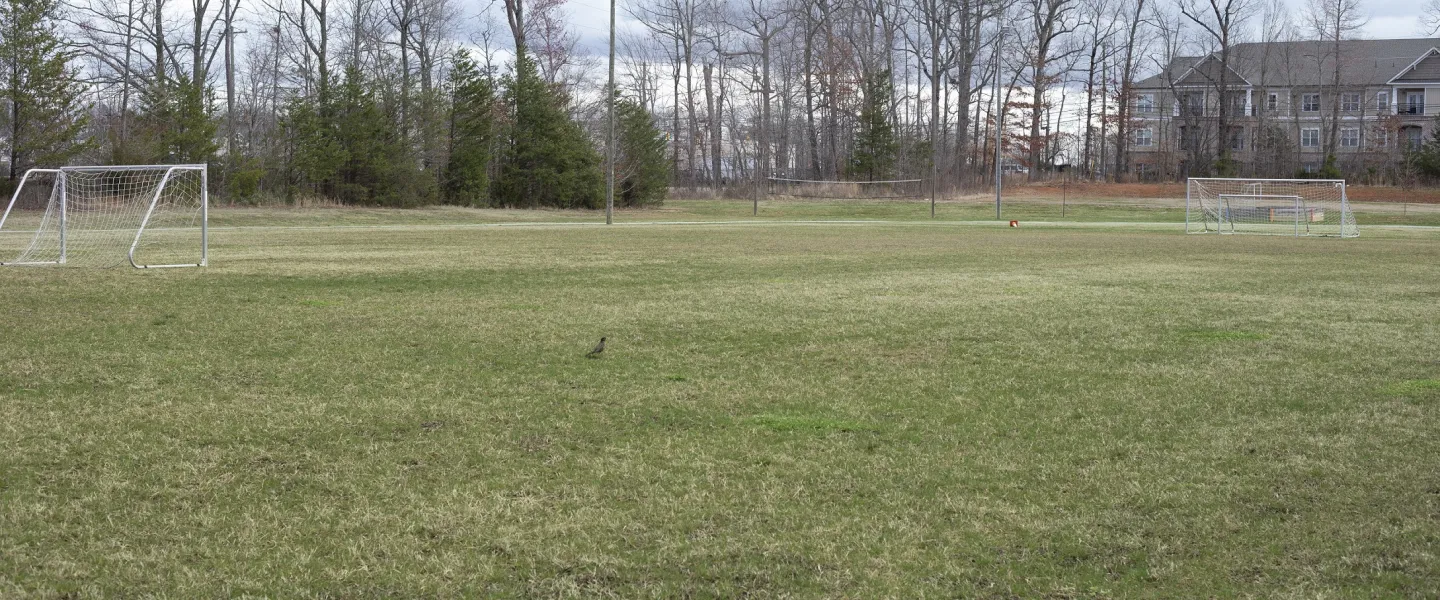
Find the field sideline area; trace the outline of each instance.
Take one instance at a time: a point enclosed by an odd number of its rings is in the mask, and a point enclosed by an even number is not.
[[[1154,206],[1119,201],[1060,207],[1046,199],[1015,203],[1020,229],[962,223],[994,218],[982,198],[941,204],[936,222],[922,203],[764,203],[753,226],[747,201],[672,201],[663,209],[617,212],[617,223],[670,223],[602,228],[599,212],[339,209],[213,209],[209,269],[0,268],[4,303],[0,376],[0,597],[795,597],[908,598],[1435,597],[1440,594],[1440,235],[1437,205],[1357,204],[1360,239],[1183,235],[1184,203]],[[602,359],[584,358],[601,335],[610,339]]]

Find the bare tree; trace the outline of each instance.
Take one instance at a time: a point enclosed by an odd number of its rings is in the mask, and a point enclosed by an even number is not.
[[[1208,80],[1215,92],[1216,115],[1216,167],[1221,174],[1228,174],[1234,171],[1230,149],[1231,129],[1230,125],[1234,106],[1231,87],[1237,82],[1231,67],[1232,49],[1243,38],[1245,23],[1255,10],[1257,0],[1178,0],[1178,9],[1185,19],[1197,27],[1203,33],[1208,50],[1207,59],[1215,61],[1215,68],[1196,69],[1196,73]]]
[[[758,92],[758,117],[755,128],[757,132],[753,192],[758,213],[758,198],[769,175],[771,157],[770,153],[771,105],[773,90],[771,86],[772,45],[776,38],[789,24],[792,14],[786,7],[775,7],[765,0],[749,0],[743,8],[734,9],[730,16],[731,22],[747,39],[743,49],[729,54],[734,57],[748,57],[753,75],[751,89],[752,93]]]
[[[1041,125],[1048,103],[1047,94],[1053,86],[1060,84],[1063,72],[1055,67],[1083,51],[1083,47],[1070,42],[1069,36],[1078,26],[1076,15],[1077,0],[1026,0],[1022,5],[1023,15],[1029,27],[1021,31],[1029,37],[1024,40],[1026,70],[1033,99],[1029,117],[1028,150],[1031,180],[1039,177],[1045,138],[1041,134]]]
[[[1304,14],[1305,25],[1325,49],[1315,57],[1318,69],[1330,76],[1325,86],[1330,97],[1328,116],[1328,125],[1324,148],[1328,161],[1333,161],[1337,151],[1337,141],[1342,105],[1342,95],[1347,93],[1350,88],[1344,84],[1342,72],[1349,63],[1341,49],[1344,40],[1353,39],[1368,22],[1368,17],[1363,13],[1359,0],[1308,0]]]
[[[1145,17],[1147,4],[1146,0],[1123,0],[1120,4],[1117,13],[1124,33],[1119,70],[1119,81],[1120,85],[1116,119],[1117,127],[1114,172],[1117,177],[1121,177],[1128,173],[1130,169],[1128,149],[1134,97],[1133,87],[1136,82],[1139,65],[1139,57],[1144,56],[1149,48],[1149,41],[1146,30],[1148,23]]]

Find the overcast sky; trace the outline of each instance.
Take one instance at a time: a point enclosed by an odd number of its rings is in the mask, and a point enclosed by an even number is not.
[[[1393,38],[1424,37],[1425,32],[1419,30],[1418,19],[1426,0],[1362,0],[1363,6],[1369,10],[1370,20],[1364,31],[1364,36],[1372,39]],[[594,55],[605,55],[608,41],[608,3],[604,0],[567,0],[565,9],[570,15],[569,22],[581,39],[580,48],[582,52]],[[625,0],[621,0],[621,8],[617,11],[620,31],[642,29],[641,25],[628,17],[624,11]],[[461,5],[468,5],[467,15],[475,15],[484,7],[490,4],[491,0],[463,0]],[[1303,8],[1305,0],[1288,0],[1297,13]],[[493,9],[503,26],[503,11],[498,4]]]
[[[1416,37],[1424,37],[1428,32],[1420,31],[1418,22],[1424,3],[1413,1],[1408,2],[1400,0],[1368,0],[1364,4],[1370,11],[1371,18],[1366,28],[1366,37],[1377,39]]]

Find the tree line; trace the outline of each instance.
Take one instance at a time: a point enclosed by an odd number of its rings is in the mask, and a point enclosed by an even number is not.
[[[604,137],[593,135],[596,112],[603,114],[607,94],[585,101],[585,89],[554,77],[545,27],[557,15],[516,0],[504,4],[514,34],[503,69],[492,50],[480,53],[456,35],[459,16],[447,0],[358,0],[342,5],[325,0],[256,4],[242,21],[240,0],[193,0],[185,7],[167,6],[166,0],[103,0],[67,5],[55,0],[0,0],[0,65],[3,69],[5,179],[12,187],[27,168],[75,164],[210,164],[213,192],[232,202],[330,202],[365,205],[408,206],[443,203],[477,206],[597,208],[605,203]],[[663,132],[636,99],[619,92],[612,97],[617,117],[616,200],[623,207],[662,202],[668,185]]]
[[[0,0],[0,60],[6,109],[0,122],[9,182],[30,167],[63,164],[209,163],[216,193],[234,202],[337,202],[349,204],[595,207],[603,203],[606,104],[613,101],[618,118],[617,195],[622,206],[658,202],[668,190],[720,194],[752,189],[771,177],[815,179],[928,179],[943,190],[983,186],[993,169],[996,116],[1003,117],[1002,154],[1029,167],[1032,178],[1066,167],[1085,177],[1124,180],[1135,176],[1126,142],[1134,126],[1132,86],[1176,57],[1216,53],[1224,61],[1233,45],[1291,30],[1334,43],[1357,35],[1363,22],[1357,0],[1313,0],[1298,13],[1279,0],[624,0],[618,88],[608,90],[598,57],[580,50],[580,30],[564,0],[502,0],[465,12],[452,0],[52,0]],[[1233,169],[1225,145],[1216,143],[1203,162],[1222,172]]]

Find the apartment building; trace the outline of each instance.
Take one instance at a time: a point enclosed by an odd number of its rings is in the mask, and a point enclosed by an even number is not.
[[[1339,166],[1348,175],[1373,172],[1397,164],[1407,150],[1429,138],[1440,110],[1440,38],[1349,41],[1340,42],[1338,54],[1334,43],[1308,41],[1237,44],[1230,49],[1227,69],[1222,69],[1219,54],[1175,58],[1160,72],[1134,85],[1128,146],[1131,169],[1140,179],[1172,178],[1209,173],[1222,144],[1228,149],[1240,176],[1288,177],[1299,171],[1314,172],[1322,166],[1327,151],[1333,149]],[[1227,107],[1226,131],[1219,131],[1221,102]]]

